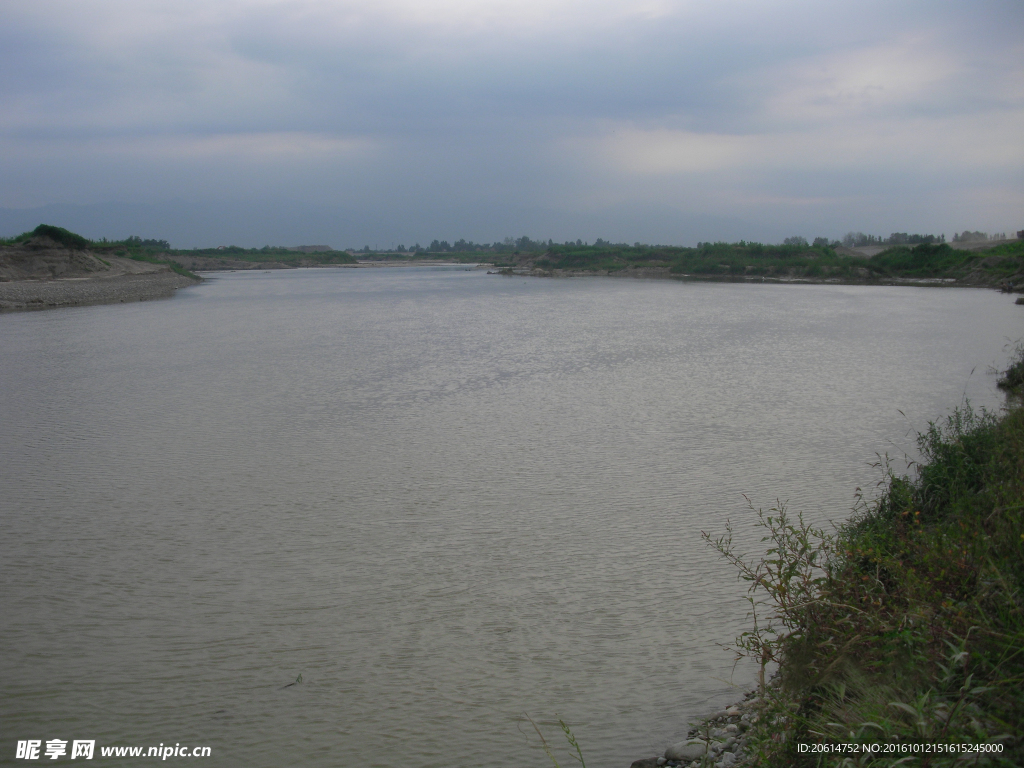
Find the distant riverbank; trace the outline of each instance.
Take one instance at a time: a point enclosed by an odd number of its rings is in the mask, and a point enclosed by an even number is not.
[[[976,248],[954,247],[944,243],[924,243],[913,246],[894,246],[871,253],[841,247],[797,245],[766,245],[758,243],[702,243],[696,248],[603,244],[599,246],[552,246],[546,252],[517,252],[498,265],[503,275],[553,277],[601,276],[652,279],[675,279],[691,281],[926,286],[964,286],[993,288],[1024,293],[1024,240],[978,243]]]
[[[792,276],[739,275],[721,274],[717,275],[674,273],[668,268],[627,268],[616,270],[546,270],[534,268],[506,268],[501,269],[499,274],[510,276],[525,276],[563,278],[588,277],[606,277],[632,279],[667,279],[694,282],[760,283],[838,285],[880,285],[934,287],[1002,287],[988,282],[961,281],[954,278],[916,278],[894,277],[882,278],[868,274],[839,277],[814,277],[798,275]]]
[[[0,243],[0,312],[161,298],[202,280],[195,272],[262,271],[308,267],[365,269],[434,266],[460,267],[466,270],[492,268],[500,275],[565,278],[586,276],[691,281],[837,285],[962,286],[996,288],[1007,292],[1024,293],[1024,239],[967,244],[924,243],[912,246],[854,249],[821,245],[767,245],[756,243],[699,243],[697,248],[601,243],[593,246],[567,244],[519,252],[400,253],[360,259],[353,252],[278,248],[247,249],[237,247],[184,251],[169,249],[166,241],[92,241],[56,226],[41,225],[33,231]]]
[[[467,269],[494,267],[491,263],[463,262],[440,260],[418,260],[414,259],[394,260],[363,260],[353,263],[336,263],[296,262],[292,263],[243,261],[226,259],[194,259],[175,257],[175,261],[193,270],[201,272],[259,271],[305,268],[338,268],[343,269],[366,268],[393,268],[435,266],[463,267]]]

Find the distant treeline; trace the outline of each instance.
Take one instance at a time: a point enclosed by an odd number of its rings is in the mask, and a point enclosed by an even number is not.
[[[763,257],[771,253],[792,255],[813,249],[823,256],[835,255],[835,249],[840,247],[941,245],[947,243],[944,235],[893,232],[887,237],[849,231],[839,240],[817,237],[810,241],[801,235],[787,236],[779,246],[744,241],[734,244],[698,242],[696,249],[677,246],[616,242],[598,238],[592,244],[581,239],[559,242],[522,236],[489,243],[460,239],[452,243],[434,238],[426,247],[417,242],[409,248],[403,244],[391,249],[372,249],[367,245],[359,249],[309,251],[305,248],[266,245],[261,248],[245,248],[233,245],[208,248],[174,249],[166,239],[145,239],[135,234],[122,240],[90,240],[60,227],[42,224],[34,230],[8,239],[0,239],[0,244],[16,244],[37,236],[44,236],[72,248],[90,248],[137,253],[155,252],[206,257],[226,257],[255,261],[277,260],[281,261],[308,260],[332,262],[342,258],[344,253],[367,254],[397,254],[405,258],[430,254],[449,254],[464,261],[474,255],[493,254],[497,255],[587,253],[594,251],[642,254],[649,253],[719,252],[725,246]],[[953,235],[952,242],[975,242],[1006,239],[1006,234],[964,230]]]
[[[1006,233],[996,233],[990,236],[987,233],[978,231],[966,231],[953,234],[952,242],[976,242],[992,240],[1003,240],[1008,239]]]
[[[581,239],[556,242],[551,239],[533,239],[525,235],[517,238],[507,237],[501,241],[476,243],[472,240],[460,239],[451,244],[446,240],[433,239],[426,247],[417,242],[408,248],[403,243],[390,250],[372,249],[368,244],[354,253],[397,253],[401,254],[430,253],[519,253],[544,252],[556,247],[590,247],[591,243]],[[912,245],[927,244],[941,244],[946,242],[946,235],[893,232],[888,237],[857,232],[847,232],[841,239],[831,239],[827,237],[816,237],[810,240],[800,235],[784,238],[782,245],[821,248]],[[952,242],[968,242],[1006,239],[1006,233],[989,235],[983,232],[964,231],[953,236]],[[667,247],[636,242],[631,245],[627,243],[617,243],[598,238],[591,245],[597,247],[634,248]],[[699,249],[704,243],[698,243]]]
[[[403,244],[399,244],[396,248],[385,251],[371,249],[368,245],[352,252],[359,253],[447,253],[476,253],[485,252],[496,253],[541,252],[556,244],[551,240],[534,240],[527,236],[517,238],[507,237],[501,241],[477,243],[470,240],[460,239],[451,244],[446,240],[434,239],[426,246],[416,243],[408,248]],[[583,240],[567,241],[565,245],[585,245]],[[606,242],[599,238],[594,244],[600,244]]]
[[[880,236],[868,235],[861,232],[848,232],[841,240],[842,245],[849,248],[868,246],[901,245],[908,245],[942,243],[946,242],[945,235],[893,233],[887,238]]]
[[[894,233],[885,238],[880,236],[868,235],[861,232],[849,232],[841,239],[841,244],[847,247],[929,244],[946,243],[945,235]],[[990,236],[986,232],[966,231],[954,234],[951,242],[973,242],[1008,239],[1006,233],[997,233]]]

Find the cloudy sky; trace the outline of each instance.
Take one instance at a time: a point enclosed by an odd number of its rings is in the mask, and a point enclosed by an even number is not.
[[[176,246],[326,243],[339,247],[517,236],[694,244],[699,240],[749,238],[773,243],[790,234],[838,237],[850,229],[886,235],[892,232],[1010,231],[1024,228],[1024,4],[1020,0],[928,1],[586,0],[0,0],[0,235],[13,235],[44,220],[96,237],[166,237]]]

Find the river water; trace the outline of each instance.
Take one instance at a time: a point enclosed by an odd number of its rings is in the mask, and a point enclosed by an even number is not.
[[[745,498],[766,509],[780,499],[819,523],[848,517],[858,486],[870,494],[881,475],[869,463],[914,452],[913,434],[966,398],[995,409],[1002,403],[986,366],[1005,362],[1004,343],[1021,335],[1023,309],[1009,297],[987,290],[685,283],[604,279],[541,280],[440,268],[334,269],[225,274],[162,301],[0,316],[0,571],[3,583],[0,664],[4,762],[23,739],[94,739],[98,744],[211,746],[210,767],[549,766],[524,712],[531,715],[568,765],[555,713],[571,724],[591,768],[622,768],[686,735],[687,720],[735,697],[754,675],[721,647],[745,627],[744,586],[701,540],[700,531],[721,532],[730,517],[745,548],[755,550],[759,536]]]

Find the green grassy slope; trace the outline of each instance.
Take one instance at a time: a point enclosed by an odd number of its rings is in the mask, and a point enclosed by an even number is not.
[[[894,765],[908,757],[911,765],[953,766],[964,754],[924,751],[930,744],[968,745],[957,749],[982,749],[989,765],[1024,765],[1024,449],[1024,409],[1020,404],[1024,357],[1021,348],[1000,384],[1010,390],[1010,405],[1004,414],[977,413],[967,405],[918,437],[923,458],[912,477],[888,474],[881,496],[833,534],[827,535],[777,509],[762,517],[770,546],[762,561],[748,561],[734,553],[729,538],[707,539],[740,568],[760,617],[757,626],[737,640],[739,649],[767,665],[779,663],[781,687],[765,689],[767,705],[755,729],[759,745],[757,764],[768,766]],[[799,744],[877,744],[880,752],[851,754],[800,752]]]

